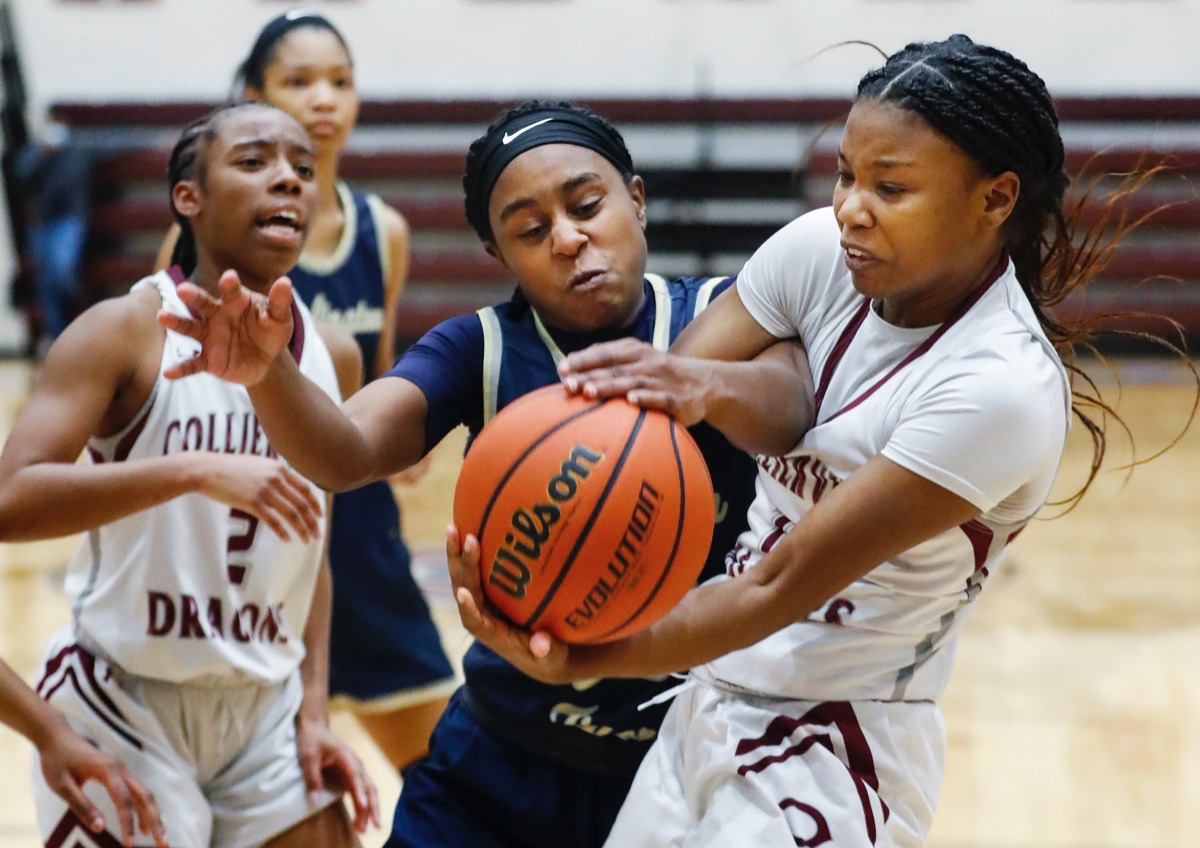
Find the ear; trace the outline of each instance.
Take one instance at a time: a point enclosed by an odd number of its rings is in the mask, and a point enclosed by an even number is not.
[[[1013,172],[1009,171],[983,181],[983,214],[986,222],[990,228],[997,229],[1003,225],[1014,209],[1020,193],[1020,178]]]
[[[512,271],[499,248],[494,241],[489,240],[483,243],[484,248],[487,253],[502,264],[504,268],[512,275]]]
[[[251,86],[244,86],[243,95],[246,101],[253,102],[266,102],[265,96],[262,90]]]
[[[202,194],[197,180],[182,180],[174,185],[172,192],[172,203],[175,209],[180,214],[187,218],[194,218],[202,208]]]
[[[643,231],[646,229],[647,223],[645,200],[645,187],[642,178],[635,174],[627,183],[627,187],[635,205],[635,210],[637,218]]]

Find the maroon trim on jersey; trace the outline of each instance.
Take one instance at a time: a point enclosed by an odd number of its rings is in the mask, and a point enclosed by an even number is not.
[[[130,732],[132,728],[129,721],[100,685],[95,676],[95,657],[80,645],[72,644],[63,649],[46,663],[46,669],[36,688],[39,695],[48,702],[59,689],[69,680],[81,700],[94,714],[117,734],[139,750],[144,749],[141,741]],[[129,730],[118,726],[117,721],[94,703],[85,691],[73,665],[63,665],[72,654],[78,656],[78,665],[93,695],[119,719]],[[62,667],[61,678],[52,685],[48,685],[52,677],[57,674]]]
[[[780,715],[773,720],[759,738],[739,742],[735,755],[741,756],[764,747],[782,744],[799,728],[806,725],[822,725],[834,727],[840,732],[846,755],[846,765],[860,798],[869,839],[874,844],[876,837],[876,825],[868,788],[873,791],[880,805],[885,823],[890,816],[890,809],[879,794],[879,783],[869,744],[851,705],[846,702],[826,702],[817,705],[798,718]],[[831,739],[827,734],[812,734],[781,754],[764,758],[753,764],[738,768],[739,776],[757,771],[805,752],[815,744],[820,744],[836,756]]]
[[[974,572],[978,572],[983,569],[994,540],[994,532],[978,520],[973,519],[959,526],[972,546],[974,558]]]
[[[298,303],[293,292],[293,299],[291,303],[291,314],[293,322],[293,331],[289,346],[290,353],[298,365],[299,364],[303,350],[305,338],[305,329]]]
[[[100,452],[90,445],[86,447],[92,461],[96,464],[101,464],[105,462],[105,459],[101,452]]]
[[[187,280],[186,276],[183,272],[181,267],[177,265],[173,265],[166,269],[167,274],[176,286]]]
[[[815,396],[815,405],[818,418],[823,400],[833,374],[861,325],[865,319],[870,306],[870,300],[864,297],[861,305],[844,328],[822,372],[820,383]]]
[[[790,797],[782,800],[778,805],[780,809],[785,811],[790,808],[798,810],[809,816],[813,823],[815,831],[813,836],[803,839],[792,834],[796,845],[800,848],[816,848],[832,841],[832,836],[826,819],[822,813],[813,806]]]
[[[854,399],[821,423],[827,423],[860,405],[896,374],[925,353],[977,303],[1003,273],[1007,266],[1009,258],[1007,252],[1003,251],[999,259],[987,277],[937,330],[879,380]],[[865,303],[847,326],[822,374],[822,384],[817,395],[817,413],[819,418],[821,402],[834,370],[841,360],[861,325],[870,301],[864,298]]]
[[[156,393],[151,397],[143,413],[117,445],[114,452],[113,462],[120,462],[127,459],[135,444],[137,439],[144,429],[156,402]]]
[[[69,808],[44,843],[45,848],[63,848],[67,846],[78,848],[124,848],[119,839],[106,830],[96,834],[80,820]]]

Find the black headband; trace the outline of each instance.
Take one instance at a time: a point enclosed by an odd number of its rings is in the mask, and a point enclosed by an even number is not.
[[[478,155],[469,158],[463,181],[465,193],[465,210],[468,221],[482,238],[487,238],[491,232],[488,216],[488,206],[494,185],[503,171],[513,160],[526,151],[546,144],[563,143],[591,149],[605,158],[625,176],[633,173],[632,159],[620,135],[613,129],[587,113],[554,107],[525,112],[497,126],[488,134]]]

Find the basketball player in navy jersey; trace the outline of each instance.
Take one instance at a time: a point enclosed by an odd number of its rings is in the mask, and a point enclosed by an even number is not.
[[[407,468],[459,423],[476,433],[497,410],[524,394],[557,381],[556,365],[565,355],[602,340],[634,336],[662,349],[732,281],[724,278],[667,281],[646,273],[644,188],[620,134],[603,119],[577,106],[530,101],[501,115],[470,148],[464,178],[466,215],[490,253],[511,272],[519,287],[511,301],[439,324],[406,353],[386,377],[369,384],[339,410],[278,355],[290,334],[288,284],[278,282],[267,299],[230,288],[218,298],[184,288],[194,319],[162,315],[164,324],[201,341],[203,352],[178,373],[209,372],[246,385],[273,442],[305,474],[336,491]],[[600,846],[641,760],[655,736],[665,707],[647,704],[673,685],[673,680],[601,680],[551,687],[530,680],[484,646],[475,645],[464,660],[465,680],[434,731],[429,757],[409,769],[394,820],[390,846]],[[693,430],[707,460],[720,501],[708,573],[720,570],[723,555],[744,526],[740,518],[752,498],[754,462],[710,428]],[[783,343],[757,362],[738,365],[776,399],[784,420],[798,420],[805,403],[795,371],[808,368],[798,347]]]
[[[277,16],[264,26],[234,79],[237,96],[270,103],[291,115],[308,130],[316,156],[317,205],[300,260],[288,276],[299,299],[309,306],[316,320],[341,326],[352,334],[360,347],[367,381],[387,371],[394,362],[395,323],[408,263],[408,226],[400,214],[377,197],[354,191],[338,179],[338,160],[356,120],[359,103],[350,51],[340,31],[318,12],[296,10]],[[399,509],[388,481],[378,481],[335,497],[330,534],[330,562],[335,584],[331,624],[330,673],[331,705],[349,707],[396,768],[401,770],[427,752],[429,736],[457,682],[422,594],[412,578],[410,553],[402,538]],[[163,268],[175,236],[172,232],[160,253]]]
[[[212,378],[189,385],[168,380],[173,367],[193,355],[194,342],[163,329],[154,319],[160,310],[189,314],[176,291],[184,276],[216,293],[223,275],[237,276],[261,291],[296,262],[316,195],[311,144],[302,126],[278,109],[262,104],[244,104],[216,111],[188,126],[171,152],[168,170],[172,209],[182,228],[173,270],[140,280],[129,293],[85,311],[56,341],[0,458],[0,540],[33,539],[88,532],[67,569],[65,586],[73,621],[55,636],[44,658],[37,692],[82,735],[123,763],[154,795],[170,845],[241,848],[359,844],[339,799],[342,786],[351,788],[360,830],[376,817],[374,790],[353,753],[332,735],[327,722],[329,573],[324,561],[325,523],[319,490],[277,457],[243,389]],[[347,375],[361,368],[356,345],[336,328],[328,328],[328,347],[305,308],[297,302],[289,355],[316,390],[338,399]],[[90,800],[103,811],[110,837],[92,837],[95,817],[82,818],[62,800],[50,773],[34,771],[33,790],[41,837],[47,846],[110,844],[122,812],[90,786]],[[75,462],[86,446],[93,463]]]

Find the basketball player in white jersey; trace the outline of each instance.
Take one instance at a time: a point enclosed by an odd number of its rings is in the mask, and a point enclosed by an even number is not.
[[[568,385],[590,396],[621,396],[675,413],[684,422],[706,418],[731,436],[773,416],[773,405],[729,378],[718,360],[745,360],[781,338],[799,337],[807,348],[816,389],[814,421],[793,450],[783,457],[763,456],[748,528],[726,560],[727,574],[692,592],[673,612],[640,634],[607,645],[578,647],[511,630],[487,613],[479,586],[477,540],[452,533],[448,544],[463,620],[472,633],[536,677],[552,682],[694,669],[640,770],[606,844],[612,848],[833,845],[843,848],[923,845],[941,785],[945,731],[935,699],[946,685],[959,628],[1007,546],[1041,507],[1055,478],[1072,409],[1071,386],[1060,354],[1069,356],[1076,330],[1047,317],[1047,307],[1093,277],[1097,235],[1075,241],[1064,208],[1064,150],[1053,105],[1041,79],[1008,53],[955,36],[943,42],[910,45],[863,78],[842,138],[833,208],[813,211],[784,228],[756,252],[731,287],[681,335],[670,355],[625,340],[573,354],[561,369]]]
[[[175,263],[183,272],[161,272],[136,284],[128,295],[93,307],[69,327],[51,351],[37,385],[0,458],[0,494],[10,538],[35,538],[89,531],[68,569],[66,587],[72,623],[54,638],[43,664],[38,691],[78,732],[121,761],[154,793],[168,841],[172,846],[359,845],[336,789],[350,788],[360,829],[377,815],[373,789],[353,754],[330,734],[327,724],[329,577],[324,558],[326,516],[321,492],[278,459],[261,430],[245,390],[215,379],[173,382],[163,375],[195,355],[196,344],[157,325],[156,313],[189,314],[175,290],[185,273],[193,284],[213,292],[227,276],[262,291],[295,264],[315,199],[313,152],[302,126],[276,108],[250,103],[213,112],[187,128],[171,154],[169,173],[173,211],[182,228]],[[296,303],[290,351],[303,373],[333,399],[340,397],[339,382],[356,379],[361,362],[351,338],[332,336],[337,364],[304,307]],[[34,787],[39,826],[46,846],[112,844],[112,837],[94,836],[35,772]],[[92,797],[112,823],[111,800]],[[73,463],[86,445],[93,463]]]

